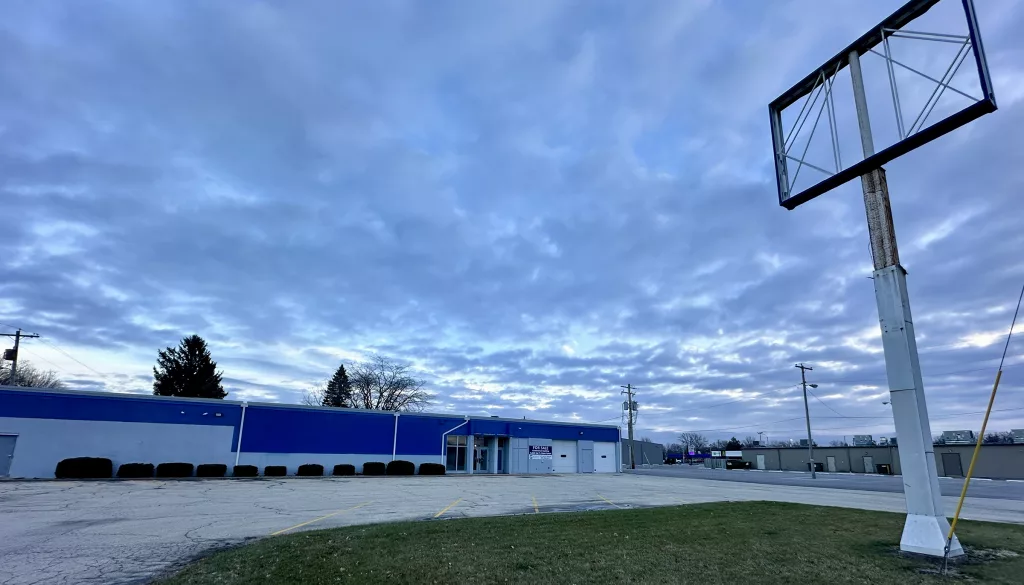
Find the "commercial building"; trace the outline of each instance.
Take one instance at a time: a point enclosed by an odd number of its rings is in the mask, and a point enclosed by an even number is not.
[[[405,413],[217,400],[0,387],[0,477],[51,478],[59,460],[74,457],[102,457],[111,459],[116,467],[124,462],[161,463],[167,462],[243,464],[259,466],[284,465],[292,475],[300,464],[315,463],[329,468],[342,463],[354,464],[359,471],[365,462],[401,459],[418,463],[445,463],[449,473],[557,473],[620,472],[620,429],[614,426],[442,414]]]
[[[902,474],[898,448],[895,444],[884,446],[814,447],[814,460],[818,470],[827,472],[882,473]],[[973,477],[997,479],[1011,479],[1024,480],[1024,444],[991,444],[982,446]],[[751,462],[752,469],[792,471],[809,471],[808,450],[804,447],[742,449],[742,460]],[[963,477],[969,466],[975,445],[948,445],[933,445],[938,476]]]
[[[665,459],[665,447],[661,444],[636,439],[632,442],[635,464],[639,466],[644,465],[648,465],[663,464]],[[630,464],[630,440],[627,438],[621,440],[621,461],[627,468]]]

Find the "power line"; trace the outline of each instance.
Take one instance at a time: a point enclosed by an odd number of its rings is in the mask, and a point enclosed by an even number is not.
[[[836,414],[840,417],[845,418],[851,418],[853,417],[848,417],[840,413],[827,404],[814,394],[812,390],[808,389],[808,391],[817,401]]]
[[[41,355],[34,352],[23,346],[21,349],[41,360],[49,364],[58,370],[66,374],[70,374],[70,373]]]
[[[743,397],[719,403],[692,408],[687,407],[688,411],[700,410],[722,406],[739,402],[745,402],[759,398],[764,394],[775,393],[790,389],[799,386],[799,384],[768,390],[757,391],[756,395],[748,397]]]
[[[58,351],[70,359],[104,378],[108,378],[108,374],[103,373],[90,366],[79,360],[51,342],[50,342],[43,338],[41,338],[41,342],[45,343],[54,349]]]

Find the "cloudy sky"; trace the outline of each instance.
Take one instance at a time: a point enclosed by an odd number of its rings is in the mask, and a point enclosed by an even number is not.
[[[811,414],[820,439],[892,432],[865,223],[858,181],[789,212],[778,206],[766,104],[902,2],[747,2],[53,2],[7,3],[0,24],[0,207],[5,228],[0,243],[0,322],[43,335],[24,344],[23,359],[57,370],[74,388],[148,393],[157,350],[195,332],[208,339],[232,399],[290,402],[337,366],[375,351],[413,364],[437,396],[430,410],[566,420],[619,422],[622,383],[638,386],[639,433],[663,442],[688,429],[716,438],[768,432],[769,439],[799,438],[804,424],[796,361],[814,365]],[[1000,110],[887,166],[894,216],[911,295],[934,431],[978,427],[1024,274],[1024,36],[1024,7],[1010,0],[983,0],[979,15]],[[1011,345],[993,429],[1024,428],[1024,344]],[[885,69],[864,56],[874,126],[883,139],[895,126]],[[928,23],[963,33],[958,1],[944,0],[955,9]],[[841,78],[835,95],[840,119],[852,115]],[[908,45],[901,54],[925,64],[934,54]],[[856,135],[844,133],[844,157],[856,158]],[[901,94],[909,103],[935,87],[926,83]]]

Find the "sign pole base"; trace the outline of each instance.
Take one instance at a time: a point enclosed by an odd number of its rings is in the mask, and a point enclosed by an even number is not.
[[[945,552],[946,540],[950,525],[944,516],[928,516],[913,514],[908,514],[900,542],[900,551],[925,555],[933,557],[943,557]],[[954,534],[950,544],[949,559],[955,559],[965,554],[959,541]]]

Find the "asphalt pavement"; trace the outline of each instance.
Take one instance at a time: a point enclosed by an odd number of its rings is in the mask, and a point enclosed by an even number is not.
[[[817,477],[812,479],[809,472],[781,471],[709,469],[699,465],[667,465],[635,469],[635,474],[775,485],[780,485],[894,493],[904,493],[902,476],[892,476],[869,474],[835,473],[816,473]],[[974,478],[968,488],[968,497],[1024,501],[1024,480],[997,480]],[[959,497],[963,484],[963,478],[939,477],[941,495]]]
[[[784,478],[801,485],[765,485],[736,480],[742,476],[783,475],[751,472],[717,472],[675,468],[637,473],[510,476],[506,475],[321,478],[287,478],[91,481],[0,481],[0,585],[34,585],[45,583],[121,585],[147,582],[217,548],[245,543],[252,539],[318,528],[406,520],[439,521],[460,517],[590,511],[712,502],[763,500],[904,513],[906,508],[903,494],[877,492],[895,478],[858,477],[859,487],[876,489],[834,489],[842,478]],[[979,497],[966,499],[963,518],[1024,525],[1024,500]],[[943,497],[946,513],[952,515],[958,498]]]

